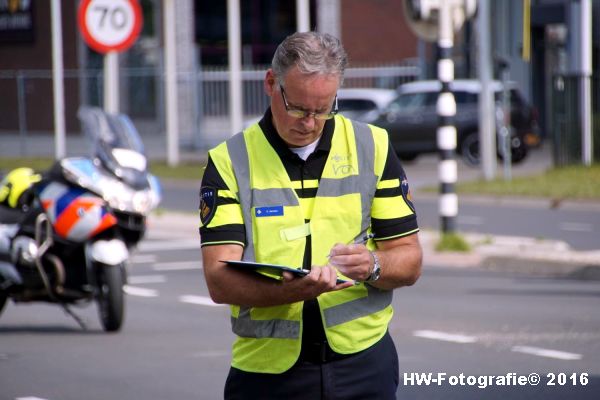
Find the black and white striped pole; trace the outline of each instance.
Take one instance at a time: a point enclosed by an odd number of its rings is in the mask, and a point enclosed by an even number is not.
[[[455,185],[457,181],[457,164],[456,160],[457,134],[454,118],[456,114],[456,104],[454,96],[450,89],[451,83],[454,79],[454,64],[452,59],[453,39],[454,31],[458,31],[465,21],[474,15],[477,5],[477,0],[404,0],[403,4],[405,17],[410,28],[421,38],[432,42],[437,41],[439,57],[437,67],[438,77],[441,87],[437,103],[438,124],[437,141],[440,157],[439,169],[440,189],[439,211],[441,218],[441,227],[442,233],[454,233],[456,228],[456,220],[458,212],[458,198],[455,192]]]
[[[441,227],[442,233],[454,233],[456,229],[456,220],[458,213],[458,197],[455,191],[455,185],[457,181],[457,164],[456,160],[457,132],[454,123],[454,118],[456,114],[456,102],[450,87],[451,83],[454,79],[454,63],[452,59],[453,39],[452,1],[442,1],[439,10],[438,52],[439,56],[437,67],[438,80],[441,84],[440,91],[437,102],[438,126],[437,131],[437,142],[440,158],[439,169],[438,173],[440,182],[439,213],[441,218]]]

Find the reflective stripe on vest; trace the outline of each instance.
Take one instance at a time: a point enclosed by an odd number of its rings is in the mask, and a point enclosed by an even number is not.
[[[232,330],[239,336],[249,338],[268,338],[295,339],[299,337],[300,333],[300,323],[297,321],[291,321],[278,319],[268,320],[252,320],[250,316],[250,307],[240,307],[239,313],[237,318],[231,316]]]
[[[360,298],[328,308],[323,311],[325,322],[327,328],[348,322],[376,312],[384,309],[391,304],[393,296],[392,291],[382,291],[369,285],[365,285],[368,292],[368,296]]]
[[[234,174],[238,183],[239,197],[246,234],[246,244],[242,259],[246,261],[255,261],[255,245],[253,239],[252,207],[256,204],[267,204],[289,206],[298,206],[298,200],[292,188],[282,188],[258,189],[250,188],[250,172],[248,152],[243,132],[229,139],[226,143]],[[365,124],[352,121],[356,146],[359,174],[336,179],[321,177],[316,197],[337,197],[349,194],[359,193],[361,198],[361,229],[359,237],[365,233],[370,225],[370,211],[377,179],[374,170],[375,145],[370,128]],[[367,290],[367,296],[362,297],[329,307],[323,310],[325,328],[331,327],[373,314],[384,309],[390,305],[392,300],[392,292],[380,290],[364,284]],[[252,338],[300,338],[300,322],[285,320],[255,320],[250,317],[250,308],[240,307],[238,316],[231,319],[233,332],[241,337]]]
[[[243,261],[255,260],[253,237],[252,220],[250,211],[251,207],[251,192],[249,186],[250,179],[249,174],[249,160],[243,133],[242,131],[229,139],[226,143],[233,169],[234,174],[238,183],[238,193],[246,234],[246,245],[243,254]]]

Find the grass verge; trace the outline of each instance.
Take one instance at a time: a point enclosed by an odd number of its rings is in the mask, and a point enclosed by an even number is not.
[[[557,200],[575,199],[596,200],[600,201],[600,162],[589,167],[579,165],[551,169],[541,174],[522,177],[514,177],[510,182],[501,178],[490,181],[481,180],[459,183],[455,186],[458,194],[474,194],[498,196],[544,197]],[[176,167],[170,167],[164,162],[152,161],[150,167],[151,172],[160,178],[169,179],[190,179],[198,182],[202,177],[205,165],[200,162],[192,162],[182,163]],[[6,172],[17,167],[27,166],[39,171],[46,169],[53,164],[53,158],[0,158],[0,170]],[[434,191],[438,188],[431,187],[419,190]]]
[[[523,177],[514,177],[510,182],[500,178],[490,181],[479,180],[457,184],[456,191],[460,194],[475,194],[499,196],[544,197],[557,200],[575,199],[588,200],[600,200],[600,164],[597,163],[589,167],[581,166],[570,166],[550,169],[541,174]]]
[[[0,171],[6,173],[15,168],[24,167],[28,167],[33,169],[36,171],[42,171],[49,168],[53,163],[54,159],[50,158],[28,157],[18,158],[14,158],[2,157],[0,160]]]
[[[166,162],[158,161],[150,161],[150,171],[160,178],[171,179],[188,179],[198,181],[200,180],[204,171],[205,164],[198,162],[181,163],[178,167],[169,167]],[[0,171],[6,173],[15,168],[22,167],[27,167],[32,168],[37,171],[42,171],[49,168],[55,160],[51,158],[42,158],[26,157],[24,158],[0,158]]]
[[[439,252],[471,252],[471,247],[468,243],[463,236],[457,233],[443,233],[438,240],[435,245],[435,250]]]
[[[206,165],[199,162],[190,162],[182,163],[176,167],[171,167],[166,164],[166,162],[158,162],[152,161],[150,164],[150,171],[158,177],[168,179],[187,179],[199,182],[201,179]]]

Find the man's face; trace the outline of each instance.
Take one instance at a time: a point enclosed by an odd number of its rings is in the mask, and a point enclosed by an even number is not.
[[[283,96],[278,82],[270,68],[265,79],[265,91],[271,98],[271,108],[273,119],[273,124],[281,138],[291,147],[302,147],[314,142],[320,137],[324,125],[326,121],[315,118],[313,114],[300,118],[288,115],[284,98],[287,100],[288,109],[302,110],[313,113],[329,113],[332,109],[339,84],[339,77],[335,75],[323,75],[307,76],[300,73],[297,68],[291,68],[284,78],[285,85]]]

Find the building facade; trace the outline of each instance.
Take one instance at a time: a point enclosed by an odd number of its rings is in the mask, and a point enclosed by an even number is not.
[[[492,1],[492,43],[495,79],[500,77],[499,59],[506,60],[510,79],[518,82],[527,98],[538,107],[544,136],[551,138],[557,98],[557,80],[560,76],[573,77],[569,62],[576,50],[576,42],[569,39],[575,25],[575,1],[559,0],[531,0],[530,24],[524,27],[523,0]],[[0,135],[20,131],[49,133],[53,130],[50,2],[31,0],[0,1],[0,93],[0,109],[3,116],[0,120]],[[211,2],[204,0],[176,0],[176,17],[179,114],[182,145],[198,142],[197,132],[206,130],[204,116],[225,105],[228,91],[216,91],[215,87],[226,87],[227,44],[227,1]],[[348,52],[351,66],[380,65],[397,65],[407,61],[420,66],[419,78],[436,78],[436,45],[419,40],[409,29],[403,15],[402,0],[309,0],[311,29],[333,33],[341,38]],[[164,134],[163,2],[159,0],[140,0],[144,17],[142,34],[134,46],[119,56],[121,110],[130,115],[143,131],[159,135]],[[285,37],[296,30],[296,0],[240,0],[243,69],[249,69],[245,76],[256,84],[243,83],[246,103],[256,102],[261,110],[264,106],[260,91],[261,72],[268,65],[276,45]],[[67,132],[78,132],[77,109],[80,104],[102,105],[102,56],[89,49],[83,42],[76,23],[78,0],[61,0]],[[457,78],[477,78],[477,34],[475,21],[469,21],[456,36],[454,51]],[[598,67],[600,36],[598,24],[593,24],[593,77],[600,76]],[[600,2],[593,1],[593,21],[600,20]],[[530,40],[531,50],[529,58],[523,58],[524,40]],[[598,93],[597,80],[593,80],[593,94]],[[248,115],[258,112],[245,108]],[[227,130],[225,124],[215,129]]]

